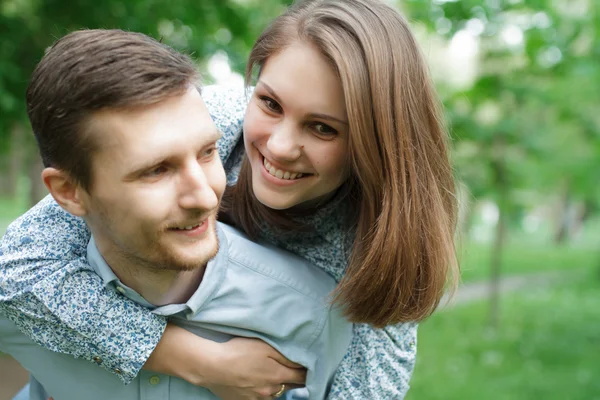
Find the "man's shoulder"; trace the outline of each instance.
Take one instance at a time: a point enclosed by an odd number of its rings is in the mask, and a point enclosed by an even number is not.
[[[229,262],[236,264],[245,269],[286,286],[300,294],[318,301],[322,301],[323,297],[329,295],[336,285],[335,280],[324,271],[300,256],[294,254],[264,242],[255,242],[251,240],[242,232],[232,227],[221,224],[221,229],[227,239]]]

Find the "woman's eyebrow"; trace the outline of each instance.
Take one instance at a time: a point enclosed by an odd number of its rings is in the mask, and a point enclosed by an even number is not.
[[[347,126],[349,124],[347,120],[341,119],[327,114],[317,113],[309,113],[311,114],[306,115],[311,118],[321,119],[333,121]]]
[[[305,116],[309,118],[322,119],[337,122],[344,125],[349,125],[348,121],[344,119],[335,117],[328,114],[318,113],[310,113]],[[271,88],[268,84],[263,81],[259,81],[256,86],[261,85],[280,105],[284,104],[276,93],[273,88]]]
[[[263,86],[265,90],[267,90],[272,97],[279,103],[281,104],[282,102],[278,95],[276,93],[273,88],[271,88],[268,84],[263,81],[259,81],[257,85],[259,85]]]

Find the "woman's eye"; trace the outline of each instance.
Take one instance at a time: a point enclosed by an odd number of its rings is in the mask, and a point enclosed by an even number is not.
[[[328,125],[321,123],[317,123],[313,125],[314,132],[315,130],[319,135],[324,136],[332,136],[337,134],[339,132],[333,128]]]
[[[269,97],[265,96],[261,96],[260,99],[263,103],[270,111],[278,113],[282,111],[281,107],[276,101]]]

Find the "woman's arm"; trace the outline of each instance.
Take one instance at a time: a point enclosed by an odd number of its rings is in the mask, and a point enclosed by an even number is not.
[[[0,245],[0,311],[9,317],[20,330],[41,346],[93,362],[119,376],[126,384],[134,378],[142,367],[180,377],[194,384],[214,388],[224,395],[231,392],[238,394],[275,393],[283,382],[304,383],[306,372],[297,365],[290,363],[264,342],[251,339],[236,339],[224,344],[214,343],[175,326],[170,326],[165,330],[166,320],[105,286],[102,280],[87,263],[85,256],[90,235],[83,221],[66,213],[49,196],[11,225]]]
[[[195,335],[175,325],[168,324],[164,334],[158,345],[143,368],[179,377],[193,384],[207,388],[224,400],[239,399],[271,398],[281,387],[281,383],[286,383],[288,388],[304,386],[306,379],[306,369],[300,365],[291,362],[270,346],[261,340],[248,338],[236,338],[224,343],[217,343]]]
[[[417,323],[407,323],[386,327],[382,329],[376,329],[366,324],[355,324],[352,344],[337,371],[327,400],[361,400],[365,399],[376,400],[399,400],[404,398],[409,388],[409,383],[415,364],[417,327]]]
[[[10,226],[0,244],[0,311],[8,316],[22,332],[40,345],[54,351],[68,354],[91,361],[120,376],[124,382],[129,382],[135,377],[159,341],[166,325],[166,319],[153,314],[147,309],[105,287],[101,279],[86,262],[86,250],[90,235],[84,221],[69,214],[48,196]]]
[[[172,330],[168,329],[162,338],[167,321],[107,288],[86,262],[86,248],[90,235],[84,221],[67,213],[49,196],[10,226],[0,244],[0,311],[9,316],[22,331],[43,347],[89,360],[118,375],[126,383],[133,379],[143,365],[148,369],[181,377],[193,383],[203,382],[228,387],[248,386],[257,387],[283,376],[286,382],[304,383],[304,372],[273,354],[274,350],[262,343],[239,341],[206,353],[213,356],[206,360],[200,350],[202,346],[195,347],[195,357],[191,357],[192,352],[178,340],[172,340]],[[220,155],[226,161],[241,136],[241,127],[246,99],[239,91],[208,86],[202,93],[215,121],[224,134],[219,144]],[[247,362],[230,364],[223,370],[222,359],[233,360],[243,357],[251,363],[262,363],[267,366],[263,375]],[[188,332],[180,332],[178,337],[186,337],[190,343],[200,339]]]

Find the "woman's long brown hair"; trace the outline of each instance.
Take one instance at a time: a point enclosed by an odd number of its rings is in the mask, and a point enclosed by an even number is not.
[[[459,278],[454,241],[457,213],[454,178],[448,152],[448,138],[437,97],[425,62],[406,21],[392,8],[377,0],[307,0],[296,3],[270,25],[257,40],[250,54],[246,77],[249,84],[253,70],[260,70],[267,60],[295,41],[312,44],[329,62],[340,78],[344,92],[350,132],[349,148],[352,176],[347,184],[358,215],[352,223],[357,229],[346,273],[334,293],[334,301],[343,307],[348,318],[353,322],[364,322],[380,327],[390,324],[423,319],[431,314],[438,305],[447,283],[453,291]],[[244,162],[237,185],[224,204],[234,221],[251,235],[256,234],[257,225],[264,222],[283,229],[291,229],[295,226],[285,215],[260,204],[253,195],[249,163]]]

